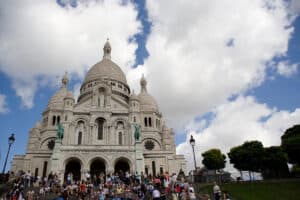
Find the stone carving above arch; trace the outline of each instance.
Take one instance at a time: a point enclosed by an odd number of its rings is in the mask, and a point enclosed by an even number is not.
[[[61,168],[65,169],[65,168],[68,163],[69,162],[74,160],[79,162],[81,166],[81,169],[83,169],[87,167],[83,164],[86,163],[85,158],[79,154],[70,154],[63,159],[65,161],[61,162],[62,164]]]
[[[112,164],[113,168],[115,166],[118,161],[124,161],[128,162],[129,165],[131,170],[133,169],[133,163],[135,163],[131,160],[133,159],[131,159],[126,156],[120,156],[115,159],[114,160]]]
[[[147,137],[149,138],[144,138],[142,142],[142,144],[145,150],[149,151],[150,150],[162,150],[162,148],[161,143],[154,138],[151,138]],[[152,143],[151,145],[153,144],[153,147],[150,148],[150,146],[148,143],[150,144],[150,141]],[[149,148],[147,147],[148,146],[149,146]]]
[[[122,118],[118,117],[120,118],[115,119],[112,124],[112,126],[116,129],[120,128],[119,125],[120,122],[123,123],[123,127],[124,125],[123,129],[128,129],[126,128],[130,127],[130,124],[129,124],[127,119],[123,118]]]
[[[110,161],[106,156],[102,155],[100,156],[95,156],[89,159],[87,163],[87,167],[90,169],[92,163],[97,160],[100,160],[104,162],[106,169],[108,169],[111,165]]]
[[[42,139],[40,145],[40,149],[43,150],[51,150],[51,151],[54,149],[50,149],[48,145],[49,142],[54,141],[55,142],[56,137],[49,137]]]
[[[75,126],[79,123],[77,122],[83,121],[85,125],[90,124],[88,123],[89,121],[89,117],[88,116],[80,115],[76,117],[73,121],[73,122]]]

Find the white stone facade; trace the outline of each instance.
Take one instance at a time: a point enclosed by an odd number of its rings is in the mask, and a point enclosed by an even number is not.
[[[176,147],[174,141],[174,132],[165,125],[162,115],[155,100],[147,91],[147,82],[143,76],[141,82],[141,92],[137,95],[132,92],[127,84],[126,77],[118,65],[111,61],[111,45],[107,42],[105,43],[103,60],[96,64],[89,70],[81,87],[79,96],[76,103],[71,91],[67,90],[68,80],[67,74],[63,78],[61,87],[50,99],[47,107],[43,113],[41,123],[37,123],[30,131],[26,155],[15,155],[10,171],[26,170],[37,176],[47,176],[51,171],[60,173],[62,177],[71,172],[78,178],[84,178],[84,174],[88,171],[93,174],[101,172],[110,173],[120,170],[140,173],[157,174],[167,171],[171,173],[178,173],[180,169],[186,172],[186,162],[183,155],[176,155]],[[57,126],[60,122],[64,128],[64,136],[60,145],[56,139],[57,135]],[[140,142],[136,143],[134,136],[134,124],[139,124],[141,135]]]

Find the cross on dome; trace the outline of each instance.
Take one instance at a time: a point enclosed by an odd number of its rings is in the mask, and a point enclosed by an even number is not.
[[[66,70],[65,73],[62,79],[62,87],[67,87],[68,81],[69,83],[68,74]]]

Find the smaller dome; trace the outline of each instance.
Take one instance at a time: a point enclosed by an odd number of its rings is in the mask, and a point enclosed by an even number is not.
[[[159,110],[156,101],[152,96],[147,93],[140,93],[138,96],[140,101],[140,105],[141,111],[157,111]]]
[[[70,98],[74,99],[73,93],[72,92],[67,90],[68,79],[67,74],[66,72],[64,76],[62,79],[62,83],[61,87],[50,99],[48,103],[48,108],[58,108],[62,109],[64,105],[64,98]]]
[[[134,89],[131,95],[130,94],[130,98],[131,102],[133,100],[139,101],[139,97],[134,93]]]
[[[147,88],[147,82],[144,76],[145,75],[143,75],[140,81],[141,89],[141,91],[139,95],[138,96],[140,101],[140,105],[141,111],[150,111],[157,112],[159,110],[155,99],[149,94],[148,95]]]
[[[59,108],[57,107],[62,108],[64,104],[64,99],[67,95],[67,91],[68,92],[66,88],[62,88],[54,94],[50,99],[48,103],[48,107],[54,108],[53,107],[57,108]]]
[[[72,92],[71,91],[67,91],[67,94],[65,98],[69,98],[74,99],[74,96]]]

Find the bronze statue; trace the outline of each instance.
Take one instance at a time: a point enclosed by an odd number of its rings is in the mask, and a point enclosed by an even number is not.
[[[57,134],[57,138],[60,140],[62,140],[64,135],[64,127],[60,124],[58,125]]]
[[[139,141],[140,135],[140,125],[136,124],[134,124],[135,132],[134,131],[134,136],[136,141]]]

